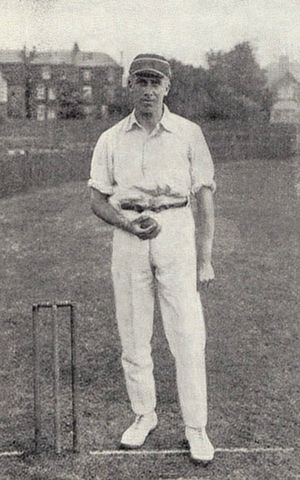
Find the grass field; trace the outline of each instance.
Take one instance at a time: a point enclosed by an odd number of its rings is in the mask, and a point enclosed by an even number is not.
[[[203,297],[208,333],[207,356],[209,396],[209,434],[215,446],[229,448],[292,447],[295,451],[255,453],[218,452],[213,463],[206,468],[192,465],[187,455],[100,457],[89,456],[89,450],[117,449],[122,431],[132,420],[120,363],[120,346],[114,316],[114,307],[110,271],[110,262],[112,229],[96,219],[90,211],[88,192],[84,183],[71,183],[64,186],[35,191],[0,200],[1,299],[0,306],[1,343],[0,358],[1,389],[0,394],[0,451],[21,450],[26,452],[21,458],[0,458],[0,480],[124,480],[148,479],[267,480],[292,480],[300,477],[297,431],[299,420],[296,403],[299,398],[299,337],[296,270],[298,251],[296,231],[296,182],[299,158],[283,161],[254,160],[217,165],[217,179],[216,212],[217,222],[214,263],[217,278],[215,284]],[[45,452],[37,457],[32,455],[33,439],[32,354],[31,304],[39,300],[73,300],[78,304],[82,453],[75,456],[67,452],[58,458],[51,451],[52,440],[51,405],[52,395],[49,339],[50,329],[48,313],[43,314],[43,354],[42,377],[44,445]],[[157,382],[159,426],[147,442],[145,448],[154,449],[184,448],[184,430],[178,406],[173,363],[166,344],[157,310],[153,343],[155,368]],[[64,442],[68,450],[71,445],[68,342],[67,322],[61,315],[61,339],[63,402],[66,412],[63,419]]]

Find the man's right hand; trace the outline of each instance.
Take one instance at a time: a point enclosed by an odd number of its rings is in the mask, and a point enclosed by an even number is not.
[[[147,240],[155,238],[160,232],[161,228],[155,219],[147,216],[141,216],[136,219],[130,222],[127,227],[127,231],[135,235],[142,240]]]

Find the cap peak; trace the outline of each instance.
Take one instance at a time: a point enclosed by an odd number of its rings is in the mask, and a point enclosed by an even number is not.
[[[171,70],[170,65],[167,59],[161,55],[149,53],[140,54],[135,57],[132,62],[130,66],[129,73],[134,74],[145,72],[150,72],[159,76],[170,78],[171,76]]]

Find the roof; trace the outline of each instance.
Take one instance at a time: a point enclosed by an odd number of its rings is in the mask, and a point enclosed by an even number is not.
[[[21,62],[21,50],[0,50],[0,63],[17,63]]]
[[[112,65],[117,66],[117,62],[114,60],[108,55],[104,53],[98,52],[83,52],[79,51],[77,55],[76,60],[76,64],[80,65],[81,66],[87,66],[108,65]]]
[[[290,84],[295,84],[300,85],[300,83],[291,72],[287,71],[283,76],[273,83],[273,86],[280,87],[278,86]]]
[[[281,70],[279,62],[277,63],[273,63],[268,65],[265,69],[268,80],[268,84],[272,85],[277,82],[286,74]],[[288,66],[288,70],[299,83],[300,81],[300,63],[296,62],[289,62]]]
[[[72,51],[60,50],[62,51],[51,51],[37,52],[36,57],[32,60],[32,64],[74,64],[78,66],[117,66],[117,63],[108,55],[104,53],[100,52],[84,52],[80,51],[75,54],[74,58]]]
[[[44,64],[49,65],[68,64],[87,67],[88,66],[92,67],[101,66],[118,66],[117,62],[108,55],[101,52],[90,52],[78,51],[74,57],[72,51],[64,50],[59,50],[57,51],[46,51],[36,52],[36,55],[31,62],[33,64]],[[0,50],[0,63],[22,63],[21,50]]]

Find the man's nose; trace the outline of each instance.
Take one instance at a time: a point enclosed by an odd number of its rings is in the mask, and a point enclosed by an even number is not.
[[[152,85],[147,85],[144,90],[144,94],[147,96],[149,96],[153,95],[153,89]]]

